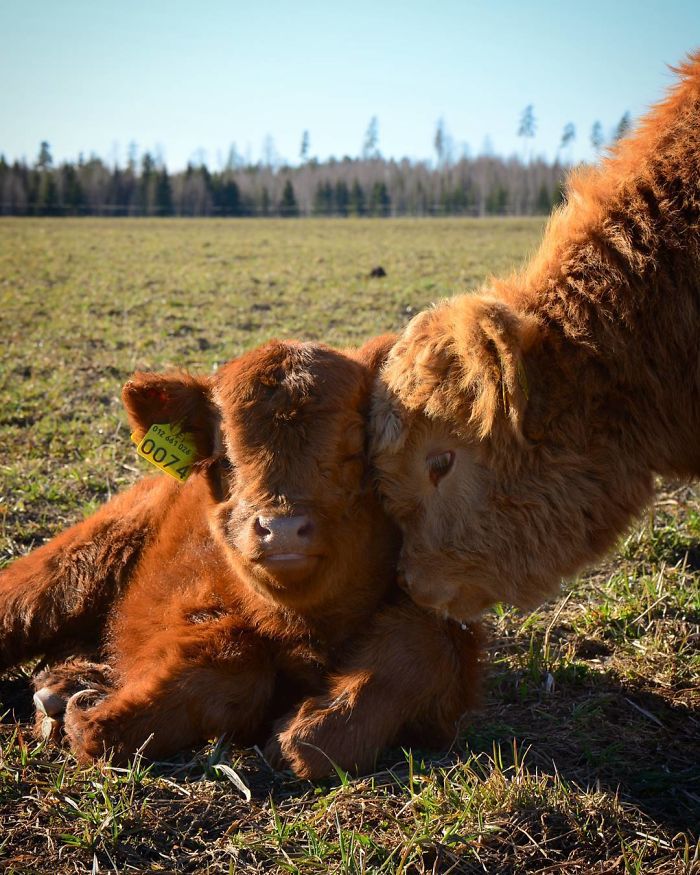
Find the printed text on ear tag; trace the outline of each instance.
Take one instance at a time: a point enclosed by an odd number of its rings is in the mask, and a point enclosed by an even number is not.
[[[140,440],[132,434],[132,439],[137,445],[137,453],[153,465],[181,482],[185,481],[191,472],[192,465],[196,460],[196,450],[193,435],[182,432],[180,427],[165,423],[163,424],[153,424]]]

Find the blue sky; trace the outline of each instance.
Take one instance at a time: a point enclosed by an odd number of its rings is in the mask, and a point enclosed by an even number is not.
[[[142,152],[159,150],[172,170],[202,155],[213,168],[225,159],[231,144],[256,161],[270,135],[281,158],[297,162],[303,129],[310,131],[311,155],[358,155],[370,117],[379,117],[379,146],[384,155],[432,158],[435,123],[442,117],[459,153],[466,142],[472,155],[482,151],[487,137],[498,154],[523,150],[515,132],[523,107],[532,102],[538,123],[533,151],[554,156],[565,123],[574,122],[578,134],[570,158],[590,158],[589,132],[597,118],[608,133],[627,109],[635,116],[660,96],[673,78],[667,68],[700,44],[700,0],[591,0],[584,2],[541,0],[434,0],[430,2],[379,0],[353,2],[261,0],[256,4],[219,0],[123,0],[0,0],[0,154],[34,160],[41,139],[49,140],[56,161],[93,153],[123,163],[131,140]]]

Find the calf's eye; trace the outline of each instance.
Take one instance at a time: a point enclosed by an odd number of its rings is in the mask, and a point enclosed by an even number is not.
[[[439,482],[450,470],[454,462],[455,454],[452,450],[443,452],[430,454],[426,457],[426,463],[428,470],[429,476],[433,485],[437,486]]]

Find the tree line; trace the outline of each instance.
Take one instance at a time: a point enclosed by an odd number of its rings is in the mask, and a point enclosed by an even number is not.
[[[170,173],[164,163],[146,152],[138,164],[131,160],[124,166],[110,166],[98,157],[54,165],[48,144],[42,142],[37,160],[31,165],[21,161],[10,163],[0,156],[0,214],[54,216],[298,216],[507,215],[546,214],[560,201],[565,164],[486,155],[433,165],[428,162],[385,159],[379,155],[321,162],[312,159],[298,166],[262,164],[229,165],[213,172],[204,164],[189,164],[184,171]]]
[[[523,143],[523,156],[497,157],[488,144],[481,155],[472,159],[463,143],[461,156],[455,159],[455,144],[442,119],[437,121],[433,142],[436,155],[435,162],[385,159],[379,149],[379,126],[376,116],[370,120],[359,157],[321,161],[311,156],[309,131],[303,132],[297,166],[279,160],[271,136],[266,138],[261,161],[244,160],[233,145],[224,168],[211,172],[203,156],[182,171],[170,174],[163,160],[147,151],[138,162],[135,144],[124,167],[115,162],[111,166],[97,156],[54,165],[48,141],[41,142],[36,162],[16,161],[10,163],[0,154],[0,215],[80,216],[293,216],[512,215],[546,214],[562,200],[563,180],[571,163],[571,146],[577,135],[573,122],[565,124],[554,161],[534,157],[532,147],[537,125],[533,105],[527,105],[520,116],[517,132]],[[602,124],[597,120],[590,131],[590,142],[597,155],[606,144]],[[611,133],[612,143],[626,135],[632,121],[626,112]]]

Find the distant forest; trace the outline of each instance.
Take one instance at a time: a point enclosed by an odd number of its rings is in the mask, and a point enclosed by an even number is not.
[[[15,161],[11,164],[0,154],[0,215],[79,216],[186,216],[190,217],[299,216],[371,216],[375,217],[441,215],[491,216],[548,214],[563,198],[563,183],[570,164],[559,160],[577,136],[572,122],[564,127],[556,159],[551,164],[541,158],[499,157],[489,153],[473,158],[465,154],[455,161],[453,143],[440,119],[434,136],[435,162],[385,159],[378,150],[378,119],[373,116],[366,132],[361,157],[332,158],[322,162],[309,156],[309,131],[303,131],[299,163],[293,167],[277,160],[271,137],[267,141],[264,158],[256,163],[242,158],[232,146],[224,168],[211,172],[203,159],[187,165],[184,171],[169,173],[164,161],[148,152],[138,160],[134,145],[125,166],[110,165],[97,156],[54,165],[48,141],[41,142],[36,162]],[[524,144],[533,139],[537,125],[531,104],[521,114],[518,133]],[[596,154],[605,146],[601,122],[594,122],[590,138]],[[611,135],[613,143],[626,135],[632,121],[626,112]]]
[[[428,162],[396,161],[378,157],[306,162],[298,166],[230,165],[215,173],[202,164],[172,174],[147,152],[138,163],[130,161],[125,167],[109,166],[98,157],[53,165],[48,143],[42,143],[37,161],[32,166],[22,162],[8,163],[0,156],[0,214],[54,216],[188,216],[193,217],[300,216],[507,215],[547,214],[561,199],[561,183],[567,169],[563,164],[486,156],[432,165]]]

